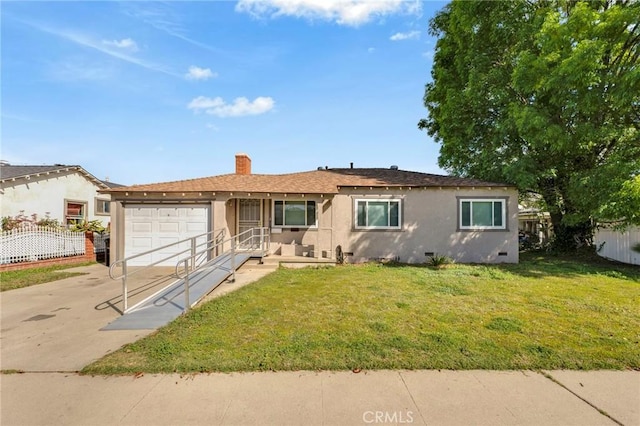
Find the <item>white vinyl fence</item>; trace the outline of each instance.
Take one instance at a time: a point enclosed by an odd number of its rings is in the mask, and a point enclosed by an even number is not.
[[[0,264],[4,264],[33,261],[71,256],[85,255],[85,236],[84,232],[75,232],[43,227],[26,227],[0,232]]]
[[[603,247],[597,252],[600,256],[621,262],[636,265],[640,265],[640,254],[632,249],[640,243],[640,228],[632,228],[624,232],[615,231],[611,229],[602,228],[596,232],[594,240],[597,248]]]

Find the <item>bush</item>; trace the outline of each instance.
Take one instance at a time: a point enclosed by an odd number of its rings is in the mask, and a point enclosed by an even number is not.
[[[427,258],[427,265],[436,268],[441,268],[445,266],[446,265],[452,264],[454,263],[453,259],[445,255],[441,255],[437,253],[435,253],[435,254]]]
[[[85,221],[81,223],[74,224],[71,228],[72,231],[95,232],[101,234],[105,232],[106,228],[102,224],[101,220],[95,220],[91,221]]]
[[[59,229],[63,227],[57,219],[51,219],[48,213],[47,213],[44,218],[39,219],[36,213],[26,216],[22,210],[19,214],[13,217],[7,216],[2,218],[2,231],[6,231],[18,228],[22,228],[40,226]]]

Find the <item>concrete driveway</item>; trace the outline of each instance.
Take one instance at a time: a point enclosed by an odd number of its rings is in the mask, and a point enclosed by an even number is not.
[[[121,281],[111,280],[108,275],[108,268],[100,264],[66,270],[87,274],[48,283],[0,293],[0,369],[30,372],[74,372],[109,353],[152,332],[154,330],[99,330],[120,316],[122,306]],[[134,274],[129,281],[129,306],[174,281],[172,267],[156,267]],[[269,268],[249,262],[236,272],[236,282],[219,285],[205,300],[220,296],[250,283],[273,271],[278,265]]]
[[[132,341],[149,334],[151,330],[134,330],[101,332],[100,329],[120,315],[121,303],[121,283],[108,278],[108,268],[100,264],[66,270],[87,273],[85,275],[0,293],[1,318],[0,327],[0,369],[5,370],[20,370],[34,372],[63,372],[78,371],[88,364]],[[147,282],[145,288],[159,287],[166,279],[166,271],[152,270],[147,271],[131,284],[132,288],[141,286],[141,282]]]

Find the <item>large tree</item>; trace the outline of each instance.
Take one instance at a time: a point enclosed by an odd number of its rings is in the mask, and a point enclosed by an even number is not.
[[[430,115],[417,124],[441,143],[439,165],[453,174],[512,183],[523,193],[530,191],[541,195],[550,214],[559,247],[570,247],[591,236],[596,221],[617,220],[624,224],[640,224],[640,2],[636,1],[458,1],[454,0],[430,21],[430,32],[438,38],[432,72],[432,82],[427,84],[424,101]]]

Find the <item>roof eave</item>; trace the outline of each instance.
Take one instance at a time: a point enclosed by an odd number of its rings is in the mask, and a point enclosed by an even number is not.
[[[74,171],[78,172],[83,175],[86,179],[93,183],[97,186],[103,188],[109,188],[103,182],[80,166],[66,166],[42,172],[30,173],[22,175],[13,176],[9,178],[0,179],[0,183],[11,182],[15,182],[20,179],[29,180],[33,177],[37,177],[46,176],[63,172],[69,172]]]

